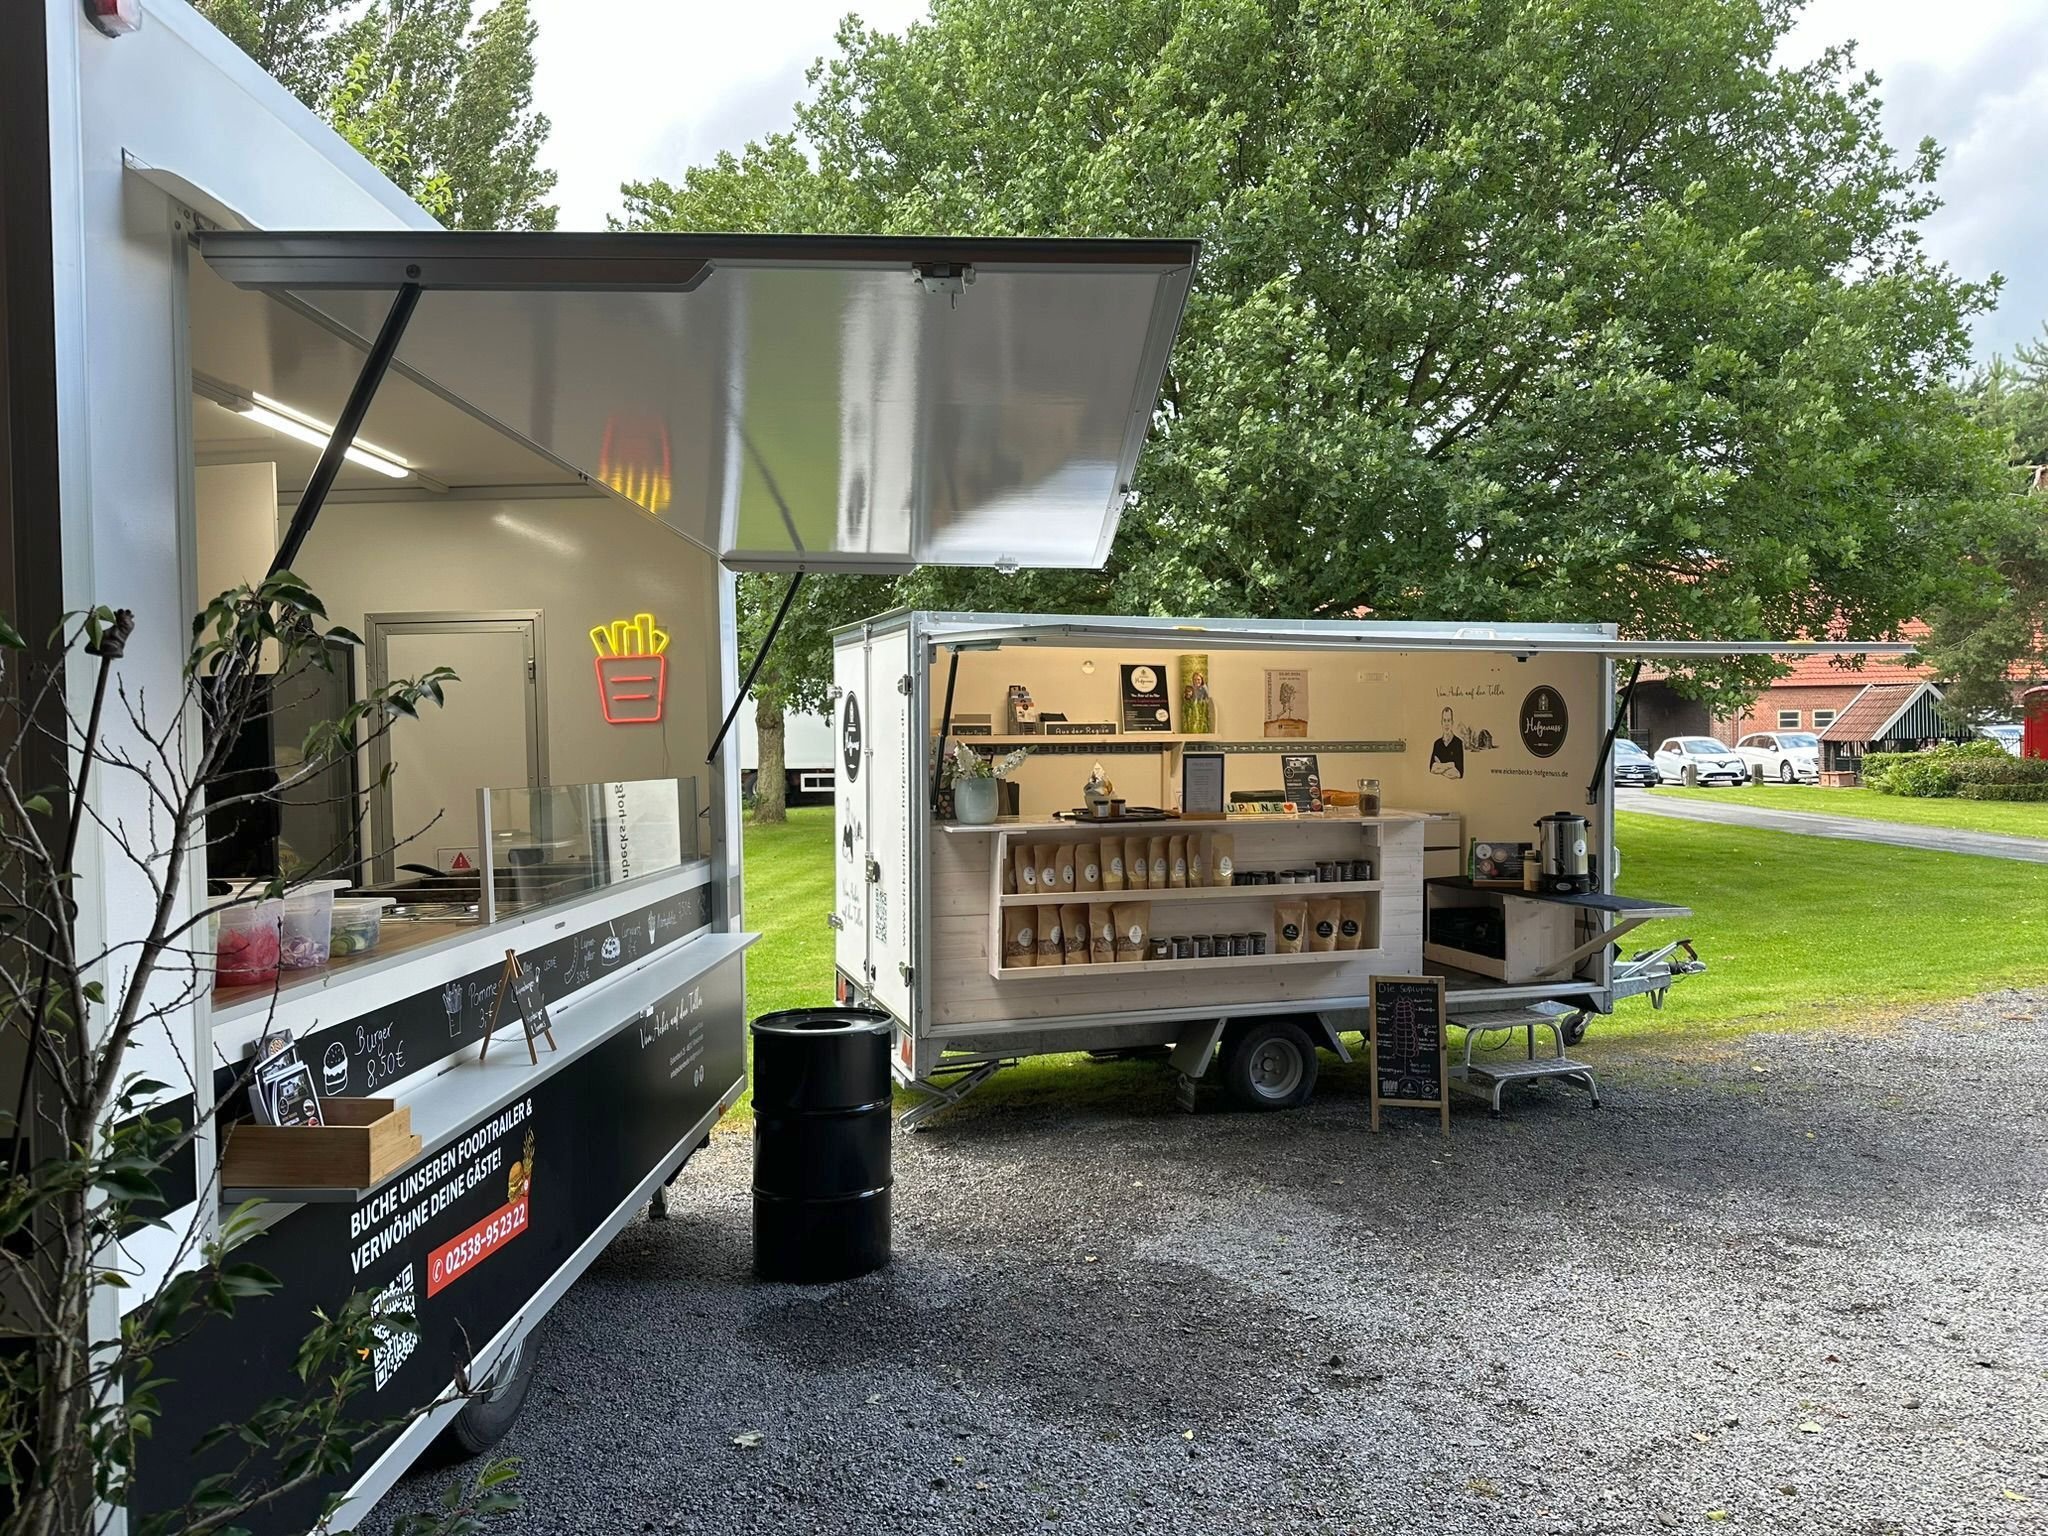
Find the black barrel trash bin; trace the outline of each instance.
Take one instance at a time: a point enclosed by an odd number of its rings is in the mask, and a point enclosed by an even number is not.
[[[762,1280],[813,1284],[844,1280],[885,1265],[890,1255],[892,1166],[891,1021],[886,1014],[853,1008],[817,1008],[764,1014],[752,1024],[754,1116],[754,1271]]]

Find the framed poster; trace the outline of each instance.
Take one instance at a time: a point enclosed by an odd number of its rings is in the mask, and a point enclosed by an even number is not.
[[[1382,1107],[1434,1108],[1439,1111],[1442,1135],[1449,1134],[1449,1089],[1443,977],[1383,975],[1371,978],[1369,1022],[1371,1129],[1378,1132]]]
[[[1265,674],[1265,702],[1263,736],[1268,739],[1302,739],[1308,736],[1308,673],[1306,669],[1266,669]]]
[[[1188,752],[1183,754],[1181,811],[1184,819],[1225,819],[1225,754]]]
[[[1161,667],[1146,663],[1121,665],[1121,725],[1125,732],[1167,732],[1171,730],[1167,682]]]

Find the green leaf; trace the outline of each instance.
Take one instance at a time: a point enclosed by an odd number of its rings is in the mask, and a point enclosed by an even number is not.
[[[0,618],[0,647],[18,650],[27,649],[27,643],[16,628],[4,618]]]

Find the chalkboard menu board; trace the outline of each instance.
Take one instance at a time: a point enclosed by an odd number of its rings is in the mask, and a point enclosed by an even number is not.
[[[1370,1039],[1371,1057],[1371,1127],[1378,1131],[1382,1106],[1432,1108],[1439,1110],[1444,1135],[1449,1133],[1449,1090],[1443,978],[1382,975],[1371,979]]]
[[[558,1048],[553,1036],[540,970],[523,965],[515,949],[507,949],[504,969],[501,973],[489,1024],[479,1055],[479,1061],[486,1059],[506,995],[511,997],[520,1016],[530,1059],[537,1065],[538,1055],[535,1040],[544,1038],[552,1050]]]
[[[1318,813],[1322,810],[1322,793],[1317,754],[1282,754],[1282,769],[1285,799],[1294,803],[1301,814]]]

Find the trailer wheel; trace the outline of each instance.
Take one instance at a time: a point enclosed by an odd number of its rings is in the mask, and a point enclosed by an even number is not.
[[[531,1388],[538,1357],[537,1342],[531,1330],[512,1345],[509,1355],[503,1356],[480,1394],[465,1404],[441,1436],[445,1449],[455,1460],[474,1457],[490,1449],[508,1432],[521,1410]]]
[[[1578,1045],[1584,1040],[1590,1016],[1584,1011],[1578,1011],[1561,1017],[1559,1024],[1563,1043],[1568,1046]]]
[[[1298,1108],[1312,1096],[1319,1069],[1319,1059],[1307,1032],[1286,1018],[1250,1022],[1230,1045],[1223,1077],[1226,1090],[1242,1107],[1264,1111]]]

